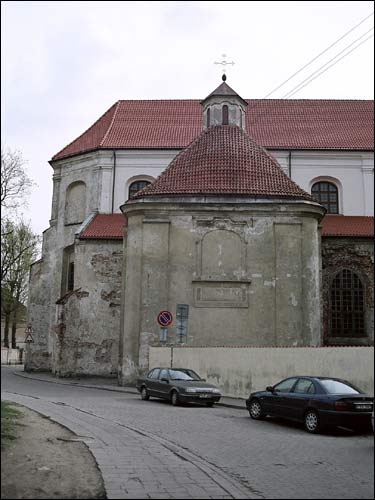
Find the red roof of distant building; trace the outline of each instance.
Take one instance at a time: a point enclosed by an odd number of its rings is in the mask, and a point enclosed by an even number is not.
[[[126,217],[122,214],[97,214],[81,233],[80,235],[80,239],[123,239],[123,229],[126,224]]]
[[[275,159],[263,148],[257,144],[239,127],[232,125],[212,126],[199,135],[187,148],[180,152],[155,181],[136,194],[133,199],[151,196],[206,195],[238,195],[306,199],[313,202],[312,196],[303,190],[284,173]]]
[[[354,237],[374,237],[374,217],[370,216],[353,216],[331,215],[326,215],[321,222],[322,226],[322,236],[331,236]]]
[[[291,149],[302,150],[306,149],[347,150],[373,150],[373,101],[365,100],[270,100],[247,100],[248,104],[246,111],[246,130],[257,143],[268,149]],[[63,158],[98,149],[183,149],[202,132],[202,107],[199,100],[123,100],[116,103],[85,132],[54,156],[52,160]]]

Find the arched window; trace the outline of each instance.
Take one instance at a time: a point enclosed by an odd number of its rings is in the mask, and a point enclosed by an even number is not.
[[[331,285],[330,294],[330,337],[361,337],[365,336],[364,313],[364,293],[362,283],[358,275],[348,269],[344,269],[335,276]]]
[[[338,207],[338,189],[332,182],[323,181],[313,184],[311,192],[314,199],[326,208],[328,213],[335,214],[339,214]]]
[[[141,180],[137,180],[139,181],[132,182],[129,187],[129,199],[133,197],[135,194],[148,185],[151,184],[150,181]]]
[[[207,111],[207,128],[210,127],[210,107]]]
[[[229,123],[228,111],[228,107],[227,105],[223,105],[222,110],[222,124],[224,125],[228,125]]]

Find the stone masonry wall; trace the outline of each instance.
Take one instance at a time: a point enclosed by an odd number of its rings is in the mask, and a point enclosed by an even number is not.
[[[373,240],[369,238],[356,238],[326,237],[322,239],[322,278],[323,330],[323,340],[325,345],[339,344],[342,345],[374,345],[374,251]],[[360,278],[364,287],[365,309],[365,327],[366,337],[354,338],[337,338],[333,339],[329,337],[329,323],[330,291],[331,283],[335,275],[343,269],[347,269],[357,274]]]

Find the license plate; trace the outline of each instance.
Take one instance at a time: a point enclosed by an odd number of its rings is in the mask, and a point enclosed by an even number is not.
[[[207,394],[200,394],[199,397],[202,398],[207,398],[210,396]]]
[[[355,405],[356,409],[359,409],[372,410],[372,405],[366,404],[357,404]]]

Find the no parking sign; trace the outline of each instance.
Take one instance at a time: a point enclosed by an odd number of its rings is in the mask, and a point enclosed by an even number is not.
[[[167,310],[166,310],[159,312],[159,313],[157,317],[158,324],[163,327],[167,327],[171,325],[173,321],[173,316],[171,312]]]

